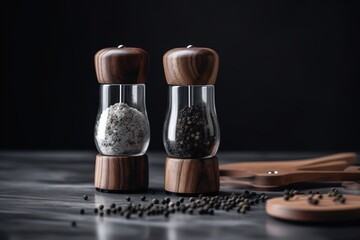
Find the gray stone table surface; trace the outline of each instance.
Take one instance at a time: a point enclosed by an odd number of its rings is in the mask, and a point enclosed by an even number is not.
[[[0,239],[97,239],[101,240],[120,239],[167,239],[171,240],[186,239],[219,239],[223,240],[230,239],[360,239],[360,222],[356,221],[343,223],[313,224],[295,223],[278,220],[266,215],[263,204],[256,205],[244,215],[232,211],[228,212],[215,210],[215,215],[193,215],[177,213],[170,215],[168,219],[163,216],[153,216],[127,219],[117,215],[99,217],[93,213],[93,209],[101,204],[107,206],[113,202],[119,205],[126,205],[126,196],[130,196],[135,204],[140,202],[139,195],[146,195],[147,199],[160,198],[166,196],[163,190],[163,183],[164,153],[149,153],[150,169],[150,188],[156,191],[139,194],[114,194],[97,192],[93,185],[93,177],[95,152],[72,152],[66,151],[58,152],[32,151],[28,152],[20,151],[1,151],[0,156]],[[220,162],[281,160],[298,159],[319,156],[327,153],[301,152],[292,153],[278,152],[224,152],[218,154]],[[343,193],[360,195],[360,191],[350,191],[333,184],[302,185],[303,190],[319,190],[325,192],[335,186]],[[221,192],[242,192],[248,188],[221,188]],[[266,192],[270,196],[282,196],[282,191]],[[90,197],[86,202],[82,197],[85,193]],[[81,208],[85,209],[85,215],[78,214]],[[76,221],[77,227],[71,227],[71,221]],[[179,197],[171,196],[173,201]]]

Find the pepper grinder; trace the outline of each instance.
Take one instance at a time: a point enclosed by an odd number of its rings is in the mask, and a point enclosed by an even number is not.
[[[200,48],[190,45],[185,48],[177,48],[167,51],[163,57],[164,72],[169,88],[169,104],[163,131],[163,140],[167,155],[165,165],[165,191],[169,193],[174,193],[178,195],[193,195],[202,193],[209,194],[218,192],[220,184],[219,179],[219,164],[216,155],[220,140],[220,133],[215,106],[215,91],[214,84],[216,80],[218,70],[219,60],[218,54],[214,50],[207,48]]]
[[[148,158],[145,153],[148,147],[150,139],[150,128],[146,110],[145,99],[145,78],[148,66],[148,56],[147,52],[139,48],[132,48],[121,45],[117,48],[107,48],[99,50],[95,56],[95,65],[97,78],[100,85],[100,101],[94,134],[96,147],[99,152],[96,157],[95,170],[95,177],[94,181],[96,190],[104,192],[131,192],[144,190],[148,188]]]

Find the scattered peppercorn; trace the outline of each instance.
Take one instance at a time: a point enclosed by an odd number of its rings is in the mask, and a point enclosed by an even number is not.
[[[300,193],[299,192],[299,191],[295,189],[290,189],[292,190],[286,189],[285,189],[283,194],[283,198],[286,202],[287,201],[291,198]],[[267,199],[265,195],[266,194],[261,194],[259,198],[254,199],[255,203],[257,203],[261,200],[263,203]],[[251,201],[250,204],[252,204]]]
[[[83,195],[83,199],[86,200],[88,200],[88,195]]]
[[[320,204],[319,203],[319,199],[317,199],[313,198],[313,195],[310,195],[307,199],[309,204],[316,205]]]
[[[171,215],[177,212],[191,215],[195,213],[202,215],[215,215],[215,210],[232,211],[237,210],[238,213],[244,214],[250,209],[250,205],[254,205],[264,201],[267,197],[264,193],[258,194],[255,192],[244,191],[243,193],[235,193],[213,196],[205,196],[199,193],[198,198],[190,197],[189,202],[185,202],[185,198],[179,197],[177,201],[172,202],[168,196],[160,200],[155,198],[148,204],[134,203],[130,202],[130,197],[125,198],[129,202],[127,206],[123,207],[119,206],[117,207],[115,203],[110,204],[109,208],[104,209],[104,205],[100,204],[98,208],[94,208],[94,213],[103,218],[104,214],[114,216],[118,214],[128,219],[133,215],[139,218],[143,217],[144,215],[153,216],[162,215],[167,218]],[[142,201],[146,200],[146,196],[140,196],[140,200]],[[84,215],[85,210],[81,208],[80,213]],[[292,194],[296,191],[292,190],[290,191]],[[290,198],[290,194],[285,195]],[[163,203],[160,206],[159,202]]]
[[[336,202],[338,201],[339,202],[343,204],[346,202],[346,198],[340,193],[339,192],[337,189],[333,188],[332,188],[330,192],[329,191],[328,196],[333,197],[333,201]]]
[[[77,225],[76,221],[72,221],[71,224],[72,227],[76,227]]]

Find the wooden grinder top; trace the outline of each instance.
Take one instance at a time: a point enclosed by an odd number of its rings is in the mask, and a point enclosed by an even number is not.
[[[172,49],[165,53],[163,57],[163,61],[164,69],[166,80],[169,85],[177,85],[181,86],[192,85],[212,85],[215,83],[218,71],[219,61],[219,57],[217,53],[213,50],[209,48],[194,47],[190,45],[185,48],[178,48]]]
[[[121,45],[117,48],[106,48],[99,50],[96,54],[94,58],[97,78],[99,83],[104,84],[144,84],[148,67],[148,63],[149,59],[148,54],[145,50],[138,48],[126,47]]]

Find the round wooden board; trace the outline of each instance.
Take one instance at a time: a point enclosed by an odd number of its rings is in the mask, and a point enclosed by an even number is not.
[[[334,202],[332,197],[328,197],[328,196],[324,194],[318,205],[313,205],[307,202],[308,195],[298,195],[286,201],[281,197],[270,199],[266,202],[266,213],[273,217],[278,218],[285,220],[309,222],[327,222],[340,221],[355,220],[360,219],[360,196],[352,195],[342,195],[346,198],[346,202],[343,204],[339,202]],[[317,194],[314,198],[318,198]]]

